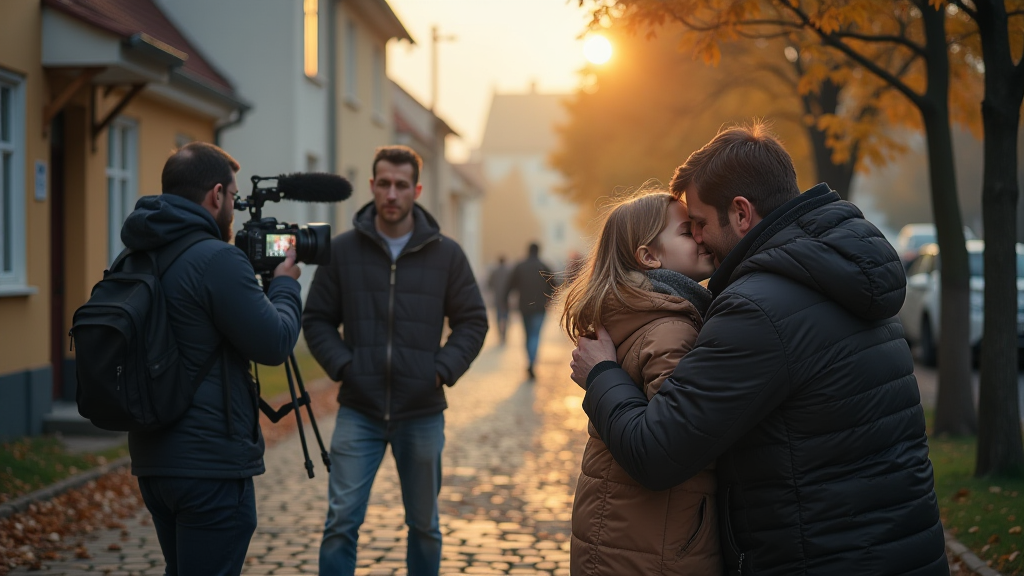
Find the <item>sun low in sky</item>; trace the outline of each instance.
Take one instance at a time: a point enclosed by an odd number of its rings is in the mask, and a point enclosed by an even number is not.
[[[592,64],[599,65],[606,63],[612,56],[613,49],[609,40],[603,36],[595,34],[588,36],[584,42],[583,51],[586,60]]]

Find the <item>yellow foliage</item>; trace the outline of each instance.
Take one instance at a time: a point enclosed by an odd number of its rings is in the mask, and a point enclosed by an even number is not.
[[[795,86],[798,95],[817,98],[826,82],[841,87],[841,105],[835,110],[819,110],[816,126],[825,132],[835,162],[843,162],[855,155],[859,166],[866,160],[883,164],[897,156],[904,148],[887,135],[897,128],[922,129],[923,121],[914,99],[924,96],[928,83],[924,56],[927,50],[920,10],[943,10],[946,16],[950,82],[949,104],[951,120],[981,134],[980,102],[983,92],[983,75],[977,29],[966,13],[951,7],[949,0],[931,0],[922,8],[913,0],[787,0],[784,4],[766,0],[582,0],[586,4],[615,8],[602,11],[603,16],[615,12],[614,24],[630,30],[659,30],[674,24],[681,35],[678,46],[696,59],[715,66],[723,65],[726,45],[751,46],[753,38],[776,39],[796,50],[797,61],[788,63],[781,50],[773,54],[762,54],[761,67],[774,58],[782,65],[792,64],[800,69]],[[1024,15],[1009,18],[1012,53],[1019,58],[1024,51]],[[1024,10],[1024,0],[1006,0],[1007,11]],[[864,65],[865,61],[880,69],[884,77]],[[749,60],[739,65],[753,65]]]

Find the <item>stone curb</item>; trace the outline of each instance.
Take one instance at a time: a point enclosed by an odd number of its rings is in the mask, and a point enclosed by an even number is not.
[[[0,505],[0,518],[4,518],[28,508],[30,504],[51,499],[65,492],[83,485],[99,477],[121,468],[129,466],[131,462],[130,456],[125,456],[113,461],[69,477]]]
[[[964,545],[958,541],[948,532],[944,531],[945,543],[948,550],[966,566],[972,572],[980,576],[1003,576],[998,572],[990,567]]]

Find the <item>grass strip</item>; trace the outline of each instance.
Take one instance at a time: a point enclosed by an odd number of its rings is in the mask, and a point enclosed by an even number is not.
[[[128,455],[127,444],[110,449],[93,453],[69,453],[59,438],[53,435],[46,435],[13,439],[0,444],[0,503],[8,501],[73,475]]]
[[[288,392],[287,376],[284,365],[276,366],[269,366],[259,365],[258,372],[262,398],[271,400],[280,394]],[[308,388],[314,380],[327,377],[324,371],[308,351],[296,351],[295,354],[304,385]]]
[[[941,517],[946,530],[994,569],[1007,576],[1024,574],[1024,478],[974,477],[977,438],[973,437],[929,437],[929,444]]]

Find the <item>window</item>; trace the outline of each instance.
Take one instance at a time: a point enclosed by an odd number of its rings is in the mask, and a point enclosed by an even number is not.
[[[306,76],[314,78],[318,75],[318,0],[304,0],[303,4],[304,18],[304,69]]]
[[[372,97],[373,103],[373,112],[374,118],[380,122],[384,120],[384,53],[380,47],[375,46],[373,52],[373,93]]]
[[[345,31],[345,55],[344,53],[345,69],[344,73],[345,79],[345,94],[346,102],[353,104],[358,104],[357,93],[357,31],[355,23],[351,20],[347,20]]]
[[[113,261],[124,248],[120,235],[121,228],[126,218],[132,210],[137,196],[137,128],[134,123],[118,117],[108,128],[108,157],[106,173],[107,177],[108,199],[109,260]]]
[[[25,122],[23,81],[20,77],[0,71],[0,294],[24,294],[27,289],[25,220]]]

